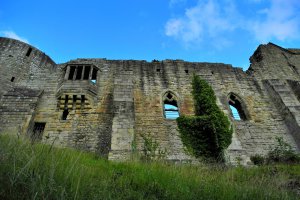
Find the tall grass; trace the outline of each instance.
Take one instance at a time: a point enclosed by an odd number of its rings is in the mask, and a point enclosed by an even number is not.
[[[93,154],[80,152],[69,149],[60,149],[42,144],[33,144],[23,139],[18,139],[0,134],[0,199],[123,199],[244,199],[299,199],[299,195],[300,173],[300,166],[266,166],[249,168],[239,167],[234,168],[221,166],[205,165],[194,166],[190,165],[178,165],[162,163],[145,163],[137,162],[117,163],[101,159]]]

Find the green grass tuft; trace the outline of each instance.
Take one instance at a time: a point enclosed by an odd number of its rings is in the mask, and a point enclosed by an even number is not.
[[[151,163],[134,162],[118,163],[100,159],[96,155],[69,149],[56,148],[43,144],[33,144],[23,139],[19,139],[5,135],[0,135],[0,199],[124,199],[246,199],[299,199],[299,195],[300,165],[287,165],[265,166],[249,168],[241,167],[227,167],[216,165],[201,165],[197,166],[187,165],[178,165],[159,163],[155,162]]]

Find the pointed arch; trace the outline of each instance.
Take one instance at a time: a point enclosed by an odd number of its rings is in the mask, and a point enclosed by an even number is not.
[[[246,107],[244,103],[240,97],[234,93],[232,93],[232,92],[228,94],[228,102],[232,117],[236,120],[238,121],[242,121],[249,120],[249,115],[247,111]]]
[[[178,99],[177,95],[173,92],[168,90],[168,91],[165,92],[162,98],[163,106],[163,113],[165,118],[168,119],[175,119],[179,117],[179,112]]]

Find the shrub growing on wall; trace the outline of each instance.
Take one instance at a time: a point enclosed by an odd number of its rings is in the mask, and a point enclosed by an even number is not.
[[[198,76],[194,75],[192,83],[192,93],[194,101],[195,109],[195,116],[181,116],[177,118],[177,122],[181,138],[183,143],[189,152],[198,158],[200,157],[208,159],[220,160],[223,161],[224,159],[224,150],[230,145],[232,136],[232,129],[229,121],[226,115],[219,108],[216,103],[216,97],[213,90],[209,84]]]

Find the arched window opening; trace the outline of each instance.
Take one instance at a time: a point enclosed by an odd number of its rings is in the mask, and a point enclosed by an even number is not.
[[[239,121],[240,120],[241,120],[240,116],[237,109],[233,106],[230,105],[230,110],[231,108],[232,115],[234,119]]]
[[[229,97],[229,106],[231,110],[232,116],[235,120],[239,121],[240,120],[246,120],[247,118],[242,106],[241,101],[233,94],[232,93]]]
[[[163,104],[164,110],[164,117],[167,119],[175,119],[179,117],[179,111],[177,102],[174,95],[170,92],[169,92],[165,94],[164,101],[163,100],[164,106]]]

